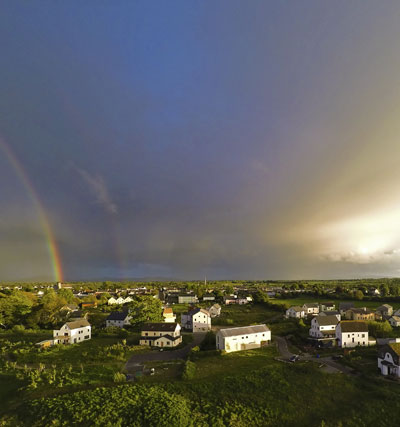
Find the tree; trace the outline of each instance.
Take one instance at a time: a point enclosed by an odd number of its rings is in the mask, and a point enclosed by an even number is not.
[[[131,322],[132,325],[139,326],[147,322],[159,322],[163,321],[162,312],[162,304],[160,300],[151,296],[137,296],[135,300],[129,303],[128,307],[130,307],[131,311],[130,313],[132,317]]]
[[[34,302],[26,293],[18,291],[13,291],[11,295],[0,299],[0,323],[9,326],[23,323],[26,316],[31,312]]]
[[[364,295],[362,291],[360,290],[356,290],[358,291],[355,291],[354,295],[356,299],[361,300],[364,298]]]
[[[68,304],[73,303],[74,303],[76,299],[75,298],[71,289],[63,289],[63,288],[58,291],[58,296],[64,299]]]

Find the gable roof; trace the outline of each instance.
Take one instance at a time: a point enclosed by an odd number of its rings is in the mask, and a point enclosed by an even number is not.
[[[265,324],[261,324],[259,325],[248,326],[242,327],[238,327],[232,328],[222,329],[218,332],[224,337],[228,337],[242,335],[257,333],[261,333],[270,331],[270,330]]]
[[[80,319],[70,322],[66,322],[66,325],[71,329],[76,329],[78,328],[90,326],[90,323],[85,319]]]
[[[215,304],[213,304],[210,308],[210,309],[213,308],[217,309],[221,309],[221,306],[217,303]]]
[[[320,326],[337,325],[339,322],[336,316],[334,315],[324,315],[322,316],[318,316],[314,318],[315,320]]]
[[[352,302],[342,302],[340,303],[339,304],[339,310],[347,310],[355,306],[354,305]]]
[[[302,305],[304,306],[302,307],[315,308],[319,308],[319,304],[317,303],[306,303]]]
[[[387,304],[384,304],[380,306],[375,310],[378,311],[387,311],[391,309],[393,309],[393,307]]]
[[[108,316],[106,320],[120,321],[124,321],[129,315],[129,313],[127,311],[123,312],[119,312],[111,312],[109,316]]]
[[[143,325],[142,330],[143,331],[147,331],[166,332],[174,332],[176,328],[179,325],[176,323],[147,323]]]
[[[163,313],[164,314],[173,314],[173,309],[169,307],[165,307],[167,308],[164,308]]]
[[[294,311],[299,312],[304,311],[304,309],[302,307],[298,306],[293,306],[288,309],[293,309]]]
[[[368,332],[368,324],[362,321],[341,321],[340,324],[342,333],[343,332]]]
[[[400,321],[400,317],[395,315],[394,315],[390,317],[392,318],[390,319],[394,319],[397,323],[398,322]]]
[[[328,316],[333,315],[337,316],[335,315],[340,315],[340,312],[335,310],[331,310],[327,311],[324,311],[320,312],[319,316],[323,315]]]
[[[200,308],[197,308],[193,309],[187,312],[187,316],[188,315],[192,316],[200,312],[209,316],[210,316],[209,312],[207,310]]]
[[[399,365],[400,359],[400,343],[392,343],[382,346],[378,351],[378,357],[384,359],[387,352],[389,352],[392,356],[393,360],[396,365]]]

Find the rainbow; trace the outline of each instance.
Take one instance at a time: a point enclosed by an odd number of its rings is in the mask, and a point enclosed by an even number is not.
[[[51,227],[43,206],[37,193],[28,176],[17,157],[3,139],[0,136],[0,147],[5,154],[10,163],[14,168],[17,174],[27,191],[36,209],[46,238],[46,243],[51,262],[54,279],[58,282],[63,282],[63,275],[61,259]]]

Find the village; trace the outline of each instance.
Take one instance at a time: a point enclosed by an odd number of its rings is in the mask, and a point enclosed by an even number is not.
[[[214,383],[218,377],[240,378],[245,374],[264,369],[276,371],[285,377],[289,372],[305,381],[303,368],[312,373],[310,380],[321,374],[320,382],[339,375],[343,384],[358,381],[377,381],[376,389],[400,382],[400,302],[396,297],[384,297],[369,288],[362,299],[353,297],[357,291],[353,289],[342,295],[328,287],[322,295],[306,285],[301,291],[292,285],[284,286],[231,283],[210,283],[183,284],[127,286],[110,288],[100,284],[95,290],[80,284],[35,285],[30,288],[3,286],[0,293],[1,330],[0,375],[2,379],[1,395],[12,402],[19,396],[39,397],[63,389],[79,393],[82,387],[98,388],[102,386],[137,385],[197,384],[202,381]]]

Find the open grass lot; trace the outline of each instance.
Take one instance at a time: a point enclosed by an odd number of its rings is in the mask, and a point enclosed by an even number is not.
[[[259,304],[249,304],[247,305],[232,305],[222,306],[220,317],[212,319],[212,324],[218,326],[242,326],[261,323],[267,323],[272,320],[282,317],[281,313],[272,309]]]
[[[399,385],[384,381],[374,375],[351,376],[324,373],[316,363],[282,363],[275,360],[276,350],[271,346],[260,349],[221,355],[211,352],[196,356],[194,363],[196,367],[193,380],[180,380],[180,366],[172,363],[170,372],[164,370],[165,364],[155,364],[156,374],[142,380],[137,384],[129,384],[65,394],[49,399],[31,401],[21,406],[14,425],[45,426],[52,420],[52,425],[79,426],[109,425],[122,426],[165,426],[169,425],[190,426],[316,426],[397,426],[400,403],[398,398]]]
[[[371,309],[375,309],[381,305],[386,303],[385,301],[373,301],[363,300],[359,301],[355,300],[337,299],[322,298],[316,297],[310,295],[310,296],[296,298],[284,299],[270,299],[270,303],[277,304],[284,304],[288,308],[295,305],[301,306],[306,303],[311,303],[316,302],[321,303],[330,302],[334,302],[336,306],[337,310],[340,302],[352,302],[355,307],[366,307]],[[389,302],[386,304],[389,304],[396,310],[400,308],[400,303],[396,302]]]
[[[93,387],[108,384],[113,384],[115,372],[120,372],[125,363],[133,352],[144,352],[150,350],[135,344],[138,340],[137,334],[130,334],[126,341],[116,336],[95,337],[79,344],[67,346],[58,345],[48,349],[40,350],[33,344],[49,336],[49,332],[45,331],[18,333],[0,333],[0,402],[0,413],[9,406],[13,406],[17,397],[20,398],[24,396],[39,397],[55,394],[61,390],[73,391],[85,387]]]

